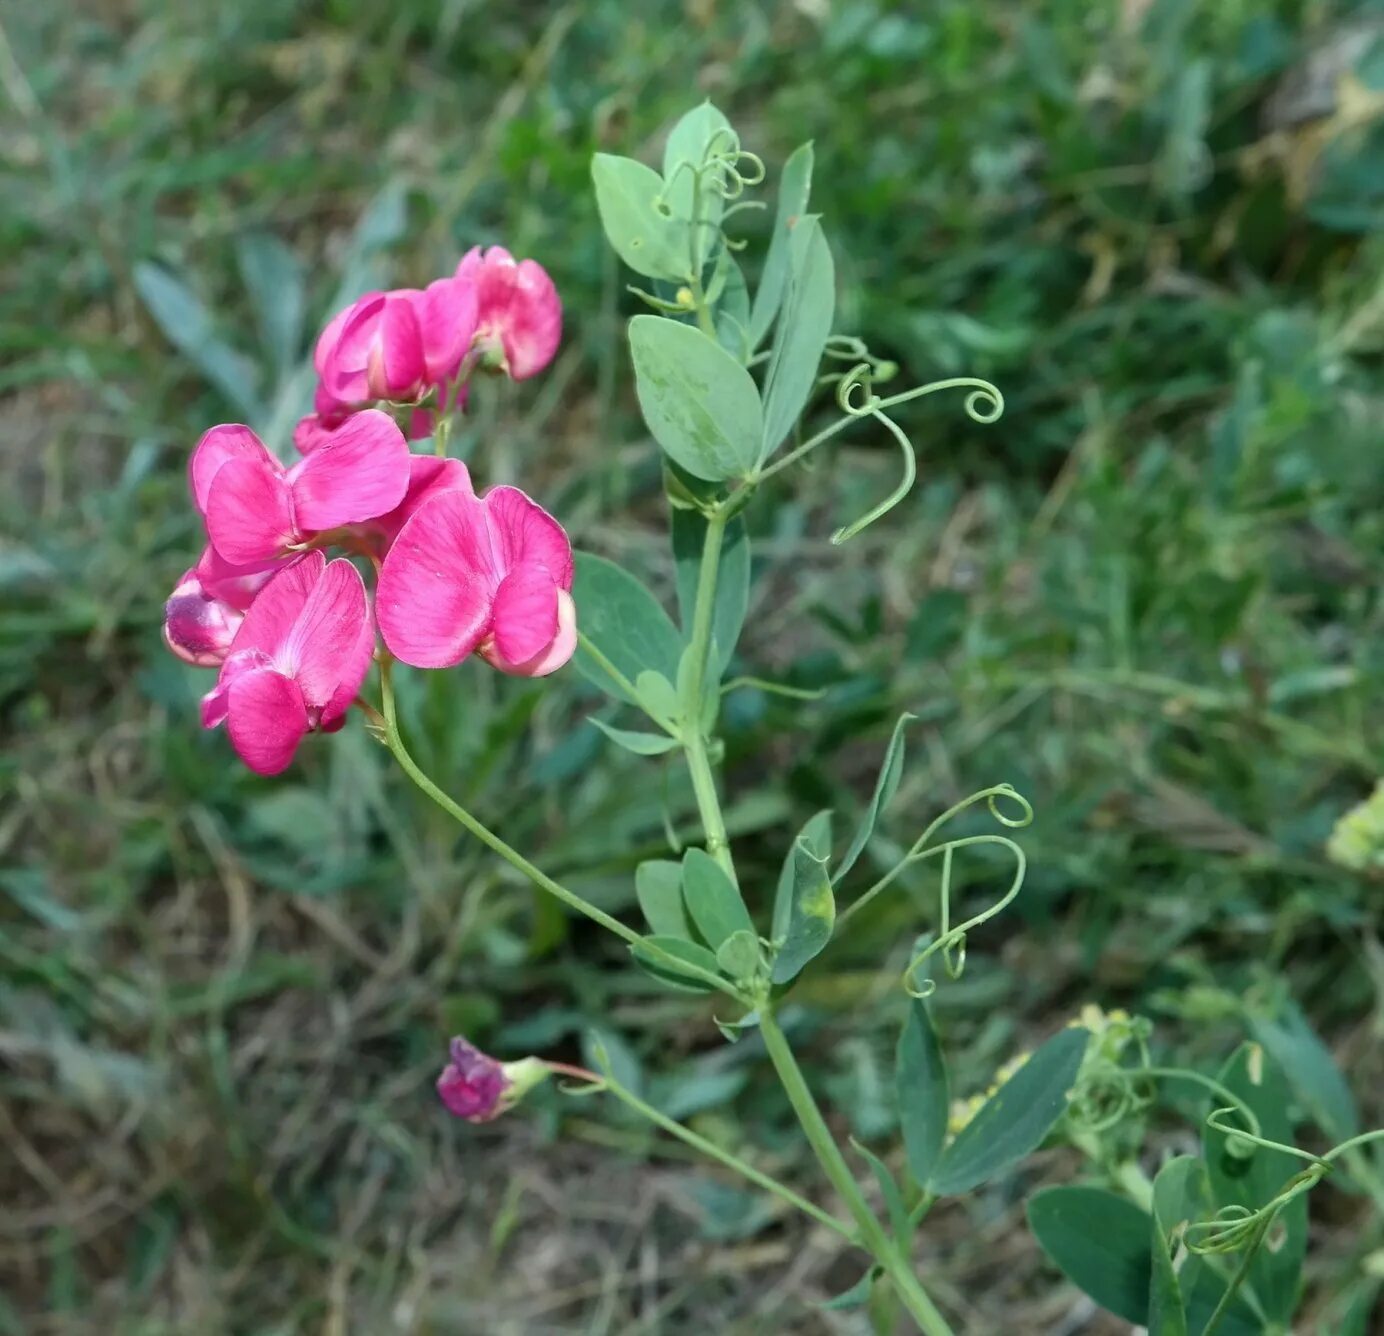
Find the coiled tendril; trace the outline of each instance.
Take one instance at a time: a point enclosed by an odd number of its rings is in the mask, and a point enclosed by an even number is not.
[[[836,382],[836,402],[844,417],[767,469],[766,476],[788,465],[857,419],[870,417],[878,421],[892,434],[904,457],[903,477],[892,492],[860,518],[838,529],[832,536],[832,544],[844,543],[893,509],[910,492],[917,475],[916,451],[906,434],[890,416],[888,411],[908,402],[943,390],[970,387],[962,406],[972,420],[983,425],[995,422],[1004,412],[1004,399],[998,388],[988,381],[971,377],[957,377],[936,381],[885,398],[875,393],[875,385],[893,378],[898,369],[896,363],[873,356],[863,341],[856,336],[843,335],[830,337],[824,350],[826,357],[841,360],[856,359],[850,369],[842,373],[828,373],[819,379],[825,383]]]
[[[1026,872],[1026,856],[1018,843],[1005,835],[981,834],[930,845],[933,836],[962,812],[984,801],[992,818],[1009,829],[1025,828],[1033,819],[1032,805],[1007,782],[977,792],[945,811],[927,827],[897,866],[855,903],[848,912],[854,912],[886,886],[907,866],[941,856],[940,919],[938,933],[913,955],[903,975],[903,985],[912,997],[925,998],[936,990],[933,978],[918,978],[918,972],[932,956],[940,952],[949,977],[959,978],[965,969],[967,934],[1005,909],[1020,892]],[[952,926],[951,884],[955,854],[962,849],[982,845],[998,845],[1013,855],[1015,867],[1009,886],[999,900],[960,924]],[[1001,809],[1001,801],[1017,804],[1019,814],[1013,817]]]

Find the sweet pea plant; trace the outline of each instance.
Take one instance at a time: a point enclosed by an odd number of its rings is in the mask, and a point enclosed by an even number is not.
[[[476,375],[535,376],[552,360],[562,332],[558,294],[538,263],[479,248],[427,288],[369,293],[332,318],[316,343],[317,402],[293,435],[300,459],[286,466],[245,426],[213,426],[191,453],[189,484],[208,542],[167,603],[165,640],[183,659],[218,671],[202,711],[251,769],[269,776],[287,768],[308,733],[339,730],[354,709],[422,792],[538,887],[625,940],[635,963],[670,988],[719,995],[716,1023],[729,1043],[756,1033],[840,1207],[824,1206],[670,1117],[621,1082],[598,1043],[594,1071],[533,1057],[502,1064],[457,1036],[437,1090],[459,1118],[488,1121],[556,1072],[572,1096],[605,1093],[863,1251],[862,1278],[833,1305],[872,1304],[881,1324],[899,1307],[927,1334],[952,1330],[914,1266],[914,1239],[935,1201],[976,1191],[1048,1141],[1074,1146],[1090,1163],[1092,1182],[1041,1189],[1028,1199],[1028,1221],[1051,1259],[1102,1306],[1157,1333],[1287,1331],[1302,1295],[1308,1192],[1328,1176],[1384,1205],[1384,1181],[1345,1082],[1290,1000],[1219,997],[1221,1012],[1244,1020],[1252,1035],[1215,1076],[1154,1061],[1148,1022],[1091,1006],[1039,1047],[1004,1066],[986,1095],[953,1103],[943,1048],[927,999],[964,969],[967,935],[1020,893],[1026,860],[1009,833],[1032,819],[1028,801],[1002,782],[941,813],[872,884],[858,870],[880,855],[875,833],[901,782],[908,714],[894,728],[872,796],[843,841],[829,811],[816,814],[788,844],[776,888],[743,885],[722,811],[717,729],[727,670],[746,616],[752,567],[744,512],[761,490],[852,425],[882,429],[900,449],[903,475],[891,495],[831,536],[838,545],[886,515],[915,481],[914,446],[890,413],[912,399],[955,388],[973,419],[994,422],[1004,404],[988,382],[959,377],[881,396],[898,369],[835,324],[834,262],[820,218],[808,212],[814,154],[805,144],[783,166],[770,242],[751,298],[733,225],[766,173],[721,113],[706,103],[672,129],[660,171],[632,159],[597,154],[592,170],[599,216],[611,245],[642,281],[628,332],[640,408],[663,457],[682,626],[621,566],[572,549],[562,525],[517,487],[482,488],[446,446]],[[613,745],[649,758],[680,753],[695,795],[703,841],[636,870],[643,929],[585,902],[476,819],[417,766],[401,733],[393,679],[399,668],[480,670],[471,659],[504,673],[538,677],[573,666],[641,723],[601,727]],[[802,973],[863,908],[924,862],[938,868],[937,920],[915,945],[902,983],[909,996],[895,1064],[902,1155],[839,1144],[786,1037],[778,1013]],[[1150,1178],[1140,1150],[1156,1102],[1211,1095],[1200,1153],[1172,1157]],[[955,861],[984,845],[1013,858],[1013,876],[996,900],[978,908],[952,892]],[[1380,1245],[1377,1222],[1365,1237],[1359,1289],[1343,1298],[1338,1327],[1364,1320],[1373,1294],[1367,1251]],[[986,810],[1001,829],[945,839],[948,823],[968,809]],[[1292,1141],[1301,1118],[1336,1143],[1318,1154]],[[839,411],[815,432],[803,426],[824,387]],[[867,1195],[851,1156],[875,1183]]]

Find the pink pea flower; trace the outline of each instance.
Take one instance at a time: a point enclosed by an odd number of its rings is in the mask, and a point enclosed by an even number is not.
[[[332,318],[320,336],[314,352],[314,365],[321,380],[315,408],[330,426],[331,416],[377,399],[404,402],[418,398],[428,387],[441,387],[455,375],[475,333],[477,314],[477,294],[473,285],[454,276],[437,280],[424,289],[404,289],[368,293]]]
[[[538,263],[530,259],[517,262],[503,247],[496,246],[484,251],[476,246],[461,259],[455,276],[474,285],[478,303],[478,317],[474,345],[484,358],[517,380],[528,378],[543,370],[554,358],[561,336],[562,319],[561,304],[552,279]]]
[[[184,662],[199,667],[215,667],[223,662],[245,617],[245,611],[276,570],[279,562],[265,562],[258,566],[232,566],[217,557],[215,548],[207,547],[195,567],[185,573],[163,607],[163,642]]]
[[[455,1116],[474,1123],[487,1123],[513,1105],[529,1090],[546,1079],[549,1073],[545,1064],[533,1057],[511,1063],[503,1064],[484,1054],[462,1037],[454,1037],[450,1044],[450,1060],[436,1082],[438,1093],[448,1110]]]
[[[480,498],[461,490],[444,491],[427,499],[404,524],[383,563],[377,590],[377,613],[386,645],[399,660],[419,668],[451,667],[476,651],[498,670],[519,676],[542,676],[554,671],[570,659],[576,644],[575,609],[570,595],[573,567],[570,544],[560,524],[518,489],[501,485]]]
[[[249,768],[262,775],[276,775],[288,766],[304,736],[311,731],[333,732],[340,727],[369,669],[374,649],[374,635],[364,585],[357,570],[344,558],[328,562],[321,552],[312,552],[276,573],[258,594],[237,631],[215,687],[202,701],[202,719],[208,729],[226,722],[233,747]]]
[[[230,566],[208,545],[195,567],[185,573],[165,605],[164,641],[175,655],[194,666],[211,667],[222,663],[254,597],[284,562],[273,560],[246,567]]]
[[[409,451],[402,433],[386,413],[368,409],[349,418],[300,462],[286,469],[247,426],[231,424],[214,427],[203,436],[190,460],[190,484],[195,503],[204,517],[211,545],[225,562],[246,567],[279,556],[320,533],[375,518],[394,509],[403,498],[409,482]]]

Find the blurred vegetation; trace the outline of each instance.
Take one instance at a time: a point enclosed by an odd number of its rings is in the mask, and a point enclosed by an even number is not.
[[[243,417],[282,443],[310,387],[302,359],[340,292],[431,277],[474,242],[500,242],[550,268],[567,303],[565,351],[545,378],[483,398],[463,439],[482,477],[522,481],[590,547],[672,591],[656,459],[633,410],[622,324],[633,305],[594,216],[587,161],[598,148],[652,157],[673,116],[712,95],[772,167],[809,136],[843,283],[844,324],[918,380],[966,371],[1000,383],[1010,407],[987,429],[938,397],[909,408],[923,481],[910,502],[839,551],[826,537],[892,486],[895,449],[864,427],[751,511],[757,578],[742,670],[827,692],[810,704],[739,690],[728,701],[726,785],[761,905],[791,832],[815,808],[859,809],[898,710],[922,715],[889,833],[901,843],[958,796],[1005,779],[1034,799],[1030,881],[1015,913],[974,936],[966,977],[938,998],[966,1093],[1091,1000],[1151,1015],[1163,1048],[1214,1066],[1243,1034],[1243,1016],[1292,994],[1336,1050],[1373,1126],[1384,1120],[1379,884],[1372,822],[1356,821],[1349,869],[1326,856],[1334,822],[1373,790],[1384,738],[1379,425],[1384,321],[1384,5],[1305,0],[877,3],[873,0],[558,4],[106,0],[6,9],[0,29],[0,379],[5,437],[0,484],[0,1142],[0,1331],[859,1331],[861,1318],[813,1307],[855,1277],[831,1247],[615,1116],[557,1096],[483,1131],[449,1124],[428,1086],[456,1029],[500,1054],[571,1055],[594,1023],[660,1106],[791,1175],[807,1158],[749,1040],[722,1046],[700,1000],[672,1000],[628,969],[620,945],[564,917],[425,808],[359,726],[313,747],[283,780],[256,780],[196,720],[205,679],[161,651],[160,602],[196,553],[183,462],[205,425]],[[406,701],[422,762],[520,847],[609,908],[632,904],[632,866],[695,826],[682,776],[612,750],[585,718],[603,706],[571,672],[543,685],[465,668],[412,683]],[[887,1075],[902,965],[936,888],[922,875],[831,947],[792,1020],[838,1116],[863,1140],[892,1127]],[[1009,1196],[998,1192],[929,1220],[928,1276],[966,1332],[1064,1330],[1077,1300],[1039,1259]],[[1357,1203],[1316,1198],[1307,1329],[1331,1330],[1332,1297],[1359,1275]]]

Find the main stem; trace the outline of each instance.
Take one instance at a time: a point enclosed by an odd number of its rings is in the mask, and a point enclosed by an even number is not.
[[[909,1259],[902,1254],[868,1206],[809,1089],[767,998],[759,1008],[760,1030],[780,1080],[818,1160],[855,1220],[860,1240],[888,1276],[899,1298],[926,1336],[952,1336],[951,1329],[914,1274]],[[728,516],[718,509],[709,515],[698,577],[683,706],[684,748],[709,851],[733,879],[735,872],[702,724],[702,698],[705,684],[719,563]]]
[[[760,1009],[760,1029],[766,1049],[818,1161],[847,1206],[858,1227],[861,1241],[876,1258],[891,1282],[901,1302],[927,1336],[952,1336],[951,1328],[915,1276],[909,1259],[901,1252],[867,1204],[810,1091],[770,1005]]]
[[[734,881],[735,871],[708,751],[708,741],[704,731],[702,702],[705,689],[719,562],[728,518],[718,509],[707,517],[707,527],[699,569],[689,650],[690,664],[685,680],[682,704],[684,746],[690,775],[706,838],[707,850]]]

